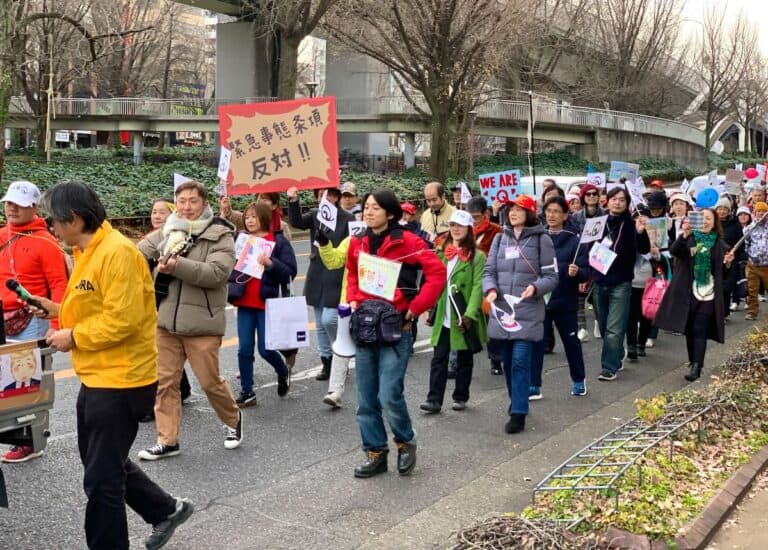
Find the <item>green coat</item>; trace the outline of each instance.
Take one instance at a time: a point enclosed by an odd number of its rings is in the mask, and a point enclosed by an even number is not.
[[[437,345],[443,325],[446,303],[451,307],[450,349],[456,351],[468,349],[463,334],[457,327],[457,316],[455,310],[447,300],[446,293],[452,287],[456,287],[466,300],[467,304],[466,316],[474,321],[472,329],[476,331],[481,344],[487,342],[487,324],[486,317],[482,310],[482,275],[486,257],[480,250],[476,250],[474,258],[472,263],[459,260],[450,276],[449,280],[436,305],[436,312],[434,324],[432,328],[431,344],[433,347]],[[437,253],[444,264],[448,263],[440,249]]]

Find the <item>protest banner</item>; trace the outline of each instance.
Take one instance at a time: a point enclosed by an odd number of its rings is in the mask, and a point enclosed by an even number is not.
[[[611,161],[608,181],[617,182],[623,178],[629,181],[635,182],[639,175],[639,166],[638,164],[615,161]]]
[[[229,169],[226,173],[227,193],[231,195],[284,191],[293,186],[302,189],[337,187],[339,183],[338,150],[337,140],[335,100],[332,96],[266,103],[224,105],[219,107],[220,132],[222,147],[230,153]]]
[[[664,216],[653,218],[648,218],[646,224],[646,228],[652,245],[661,250],[668,248],[668,219]]]
[[[606,176],[604,172],[593,172],[587,174],[586,182],[600,188],[604,187],[606,182]]]
[[[521,194],[528,194],[533,195],[533,184],[523,184],[521,181],[521,170],[514,169],[505,171],[483,174],[478,176],[482,196],[486,199],[487,204],[491,206],[495,199],[501,202],[506,202],[513,199]]]

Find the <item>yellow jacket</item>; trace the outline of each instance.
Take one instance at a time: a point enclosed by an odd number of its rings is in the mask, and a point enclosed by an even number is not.
[[[153,282],[145,259],[133,243],[105,221],[84,250],[74,249],[75,264],[60,308],[59,319],[61,328],[72,328],[75,345],[72,351],[72,363],[75,371],[85,386],[93,388],[130,388],[146,386],[157,381],[156,313]]]
[[[322,262],[326,269],[332,270],[341,268],[346,266],[346,262],[350,239],[350,237],[347,237],[340,242],[338,247],[334,248],[330,242],[322,246],[318,247],[319,254]],[[347,269],[344,269],[340,299],[340,303],[346,303],[347,277]]]

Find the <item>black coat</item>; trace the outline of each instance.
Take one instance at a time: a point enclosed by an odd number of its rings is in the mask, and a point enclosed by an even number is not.
[[[316,219],[317,209],[313,208],[309,212],[301,215],[299,201],[290,201],[288,212],[290,225],[296,228],[310,231],[311,248],[310,259],[304,287],[304,293],[308,305],[314,307],[336,308],[339,304],[344,268],[329,270],[325,268],[321,260],[317,248],[314,243],[317,232],[322,231],[328,238],[334,247],[338,247],[342,240],[348,236],[348,222],[355,220],[354,216],[338,207],[336,230],[331,231]]]
[[[681,235],[670,247],[669,251],[675,259],[672,279],[660,305],[654,323],[658,328],[685,334],[693,302],[694,258],[689,250],[695,246],[695,240],[692,234],[687,240]],[[723,262],[727,247],[721,238],[718,238],[711,252],[712,266],[712,272],[714,280],[714,314],[711,318],[707,334],[708,339],[724,344],[724,326],[725,310],[723,286],[724,273],[726,269]]]

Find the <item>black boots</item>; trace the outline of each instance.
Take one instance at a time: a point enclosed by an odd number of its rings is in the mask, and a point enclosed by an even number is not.
[[[510,414],[509,420],[505,423],[505,429],[506,433],[512,434],[522,432],[525,427],[525,419],[526,415],[522,414]]]
[[[316,376],[316,380],[320,381],[324,381],[330,378],[331,367],[332,361],[332,357],[322,357],[321,355],[322,368],[321,372]]]
[[[689,373],[684,376],[687,381],[692,382],[700,378],[703,365],[700,363],[694,362],[689,363]]]
[[[355,468],[354,475],[357,478],[369,478],[381,473],[385,473],[387,470],[387,458],[388,450],[376,451],[371,450],[367,452],[367,461],[363,464]]]
[[[416,461],[417,447],[415,443],[401,443],[396,443],[398,451],[397,465],[398,467],[398,473],[403,476],[410,474],[415,466]]]
[[[502,375],[503,371],[501,362],[497,360],[492,359],[490,360],[491,366],[491,373],[494,375]]]

